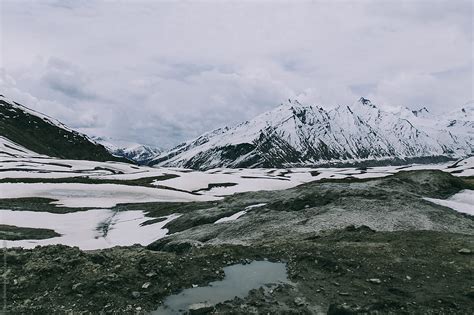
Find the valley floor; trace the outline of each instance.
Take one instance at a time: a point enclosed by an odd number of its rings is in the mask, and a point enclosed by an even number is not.
[[[283,262],[286,267],[289,281],[265,285],[237,298],[210,305],[191,305],[191,313],[238,314],[263,313],[314,314],[397,313],[466,314],[474,308],[474,219],[472,212],[474,197],[473,158],[444,164],[397,167],[328,169],[218,170],[203,172],[175,169],[157,169],[120,164],[31,158],[22,162],[12,160],[13,165],[2,164],[0,170],[0,236],[4,241],[5,264],[2,271],[6,286],[6,311],[13,314],[91,313],[149,313],[167,303],[167,298],[185,289],[198,288],[225,278],[224,267],[260,261]],[[40,170],[32,170],[37,163]]]

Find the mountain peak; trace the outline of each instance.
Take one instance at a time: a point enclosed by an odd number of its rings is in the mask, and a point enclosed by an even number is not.
[[[283,106],[287,105],[285,106],[296,107],[300,107],[305,106],[298,101],[299,100],[293,99],[288,99],[287,102],[287,104],[282,104]]]
[[[423,107],[417,110],[412,110],[412,113],[417,117],[424,116],[422,115],[428,114],[430,113],[428,109],[425,107]]]
[[[375,105],[373,104],[372,103],[370,100],[363,97],[360,97],[358,101],[360,103],[363,105],[370,106],[375,108]]]

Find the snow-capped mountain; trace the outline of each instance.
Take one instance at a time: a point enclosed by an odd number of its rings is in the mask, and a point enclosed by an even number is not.
[[[0,136],[2,145],[6,148],[14,149],[14,151],[2,150],[2,153],[15,156],[23,151],[24,154],[32,155],[37,154],[70,159],[79,159],[99,161],[126,161],[112,155],[101,145],[96,143],[83,134],[73,130],[53,118],[28,108],[9,99],[0,94]]]
[[[94,141],[101,144],[106,147],[109,152],[116,156],[123,157],[130,160],[142,165],[146,164],[155,157],[160,154],[162,150],[158,148],[141,144],[126,141],[118,140],[112,138],[106,137],[91,137]]]
[[[304,105],[296,101],[290,100],[271,111],[261,114],[254,119],[230,128],[225,127],[206,133],[195,139],[182,144],[154,159],[149,165],[181,167],[200,169],[207,169],[219,167],[280,167],[292,165],[315,165],[336,162],[353,162],[367,160],[445,157],[459,157],[473,154],[474,146],[472,107],[466,106],[460,110],[437,118],[425,108],[418,110],[411,110],[404,108],[394,111],[382,110],[367,99],[362,98],[350,106],[342,105],[328,111],[321,107]]]

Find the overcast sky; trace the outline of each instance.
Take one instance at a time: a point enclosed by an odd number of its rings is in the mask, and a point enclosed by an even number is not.
[[[1,0],[1,19],[0,92],[92,135],[102,135],[165,147],[169,147],[211,129],[243,121],[272,108],[289,98],[295,98],[302,102],[330,107],[339,104],[351,104],[361,96],[369,97],[373,102],[393,106],[402,105],[412,107],[425,106],[436,112],[460,106],[473,98],[473,1],[452,0],[386,1],[217,1],[88,1],[75,0],[39,1]]]

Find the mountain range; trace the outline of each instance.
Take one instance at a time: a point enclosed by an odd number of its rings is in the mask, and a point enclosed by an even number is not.
[[[219,128],[179,145],[171,150],[161,154],[148,164],[166,167],[180,167],[204,170],[214,168],[223,168],[309,166],[336,163],[349,163],[402,160],[403,161],[442,158],[455,158],[473,154],[474,146],[474,106],[471,102],[460,109],[441,116],[432,115],[425,107],[415,111],[404,107],[394,111],[383,110],[367,99],[361,98],[351,106],[341,105],[329,110],[318,106],[304,105],[292,99],[272,110],[234,127]]]
[[[116,156],[122,157],[135,162],[141,165],[145,165],[154,158],[160,154],[162,150],[153,146],[146,145],[127,141],[119,140],[113,138],[107,137],[92,137],[92,141],[93,140],[98,143],[103,145],[109,152]]]
[[[302,104],[295,100],[290,100],[274,109],[233,127],[226,127],[213,130],[164,152],[154,147],[102,137],[89,137],[71,129],[54,119],[0,96],[0,135],[27,149],[40,154],[69,159],[75,159],[123,161],[162,167],[177,167],[204,170],[215,168],[277,168],[284,167],[359,164],[401,163],[413,161],[432,161],[442,159],[452,159],[473,155],[474,149],[474,102],[468,103],[459,109],[440,115],[434,115],[425,107],[415,110],[404,108],[386,110],[376,105],[366,98],[362,98],[350,105],[340,105],[332,109]]]

